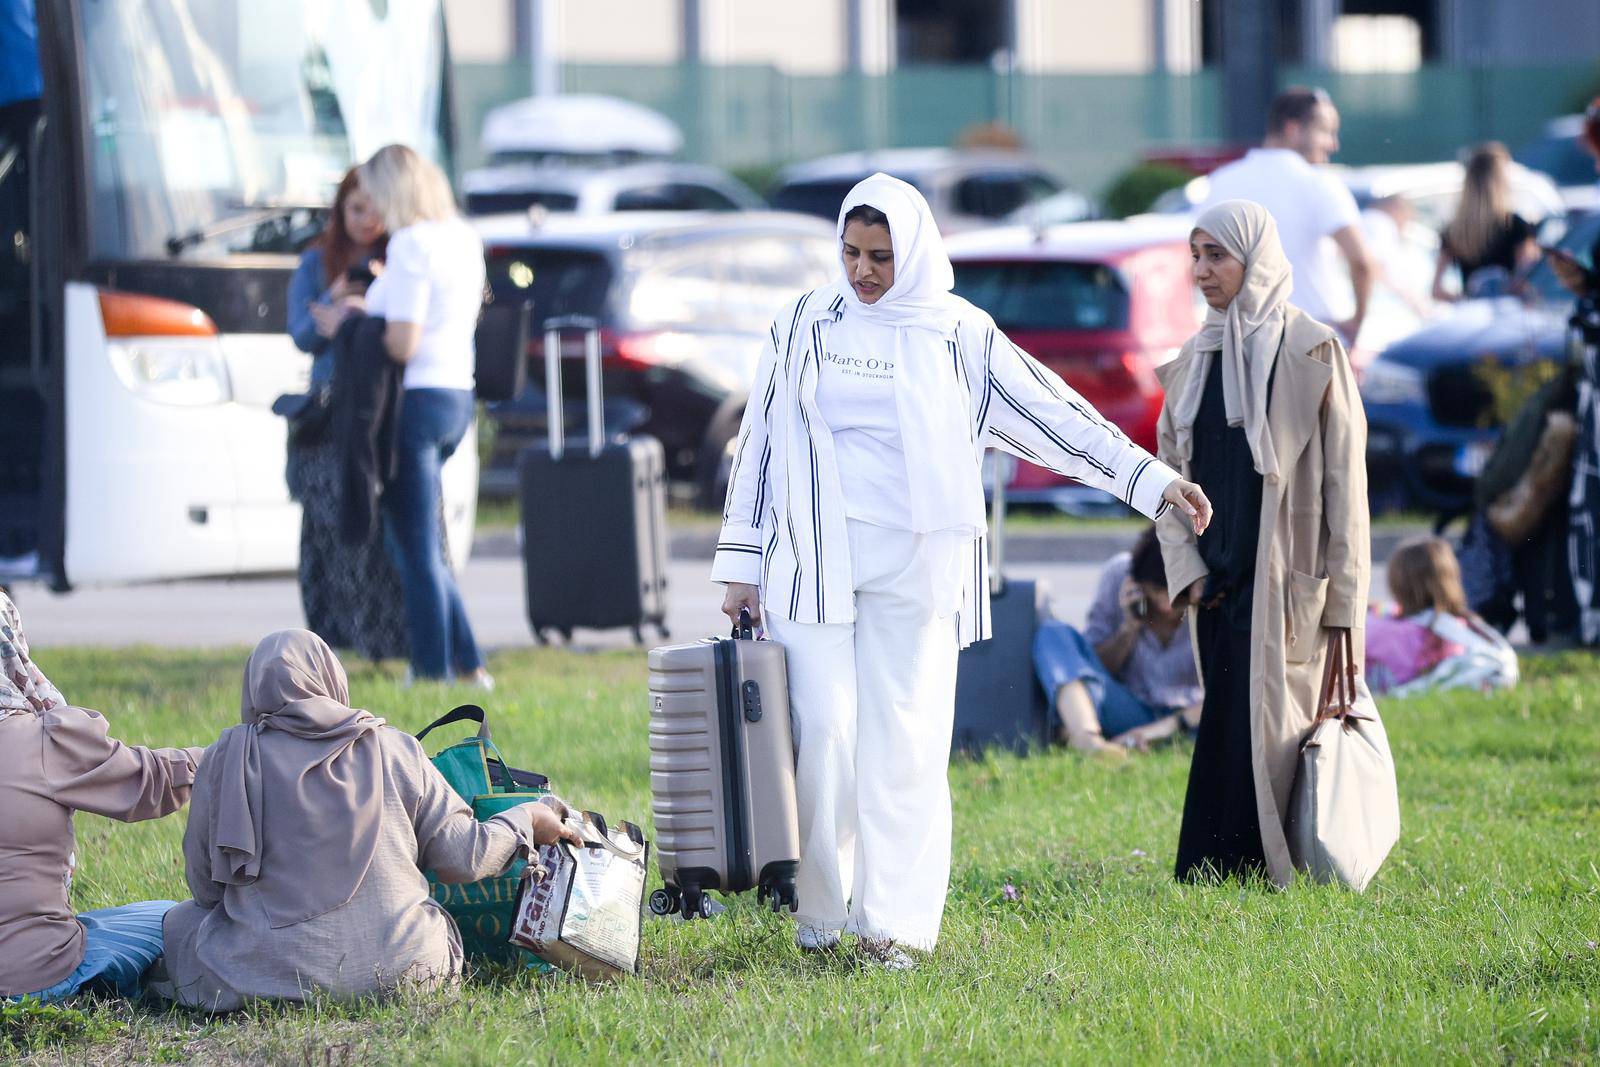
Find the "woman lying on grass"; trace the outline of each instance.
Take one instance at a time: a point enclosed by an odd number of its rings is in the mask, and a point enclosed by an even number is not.
[[[152,981],[153,990],[186,1006],[213,1011],[235,1010],[256,999],[303,1000],[319,992],[344,1000],[388,994],[407,984],[429,988],[453,982],[462,970],[462,939],[452,919],[431,897],[425,868],[443,882],[468,882],[499,874],[528,846],[578,837],[562,825],[558,802],[515,806],[481,824],[428,760],[419,742],[366,711],[350,708],[346,672],[323,640],[306,630],[283,630],[263,638],[246,665],[240,725],[229,728],[207,751],[184,841],[187,881],[195,898],[167,913],[165,974]]]
[[[74,915],[69,898],[76,857],[73,811],[83,810],[127,822],[157,818],[175,811],[188,799],[201,749],[154,749],[125,745],[109,737],[107,721],[97,712],[70,706],[32,661],[15,604],[0,592],[0,997],[32,996],[45,1001],[61,1000],[89,986],[132,996],[139,991],[141,976],[162,951],[162,918],[172,901],[149,901]]]

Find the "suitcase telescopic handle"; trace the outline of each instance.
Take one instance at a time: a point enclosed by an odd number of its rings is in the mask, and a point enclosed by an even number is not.
[[[1006,488],[1015,470],[1015,462],[1006,454],[995,451],[991,454],[992,498],[992,509],[993,513],[990,535],[989,585],[991,595],[998,596],[1003,592],[1005,584],[1004,569],[1005,529],[1007,507]]]
[[[544,324],[545,377],[549,449],[552,460],[558,461],[564,456],[565,440],[564,411],[562,390],[561,335],[566,330],[583,330],[585,365],[589,455],[597,458],[604,446],[602,377],[599,322],[592,317],[572,315],[549,318]]]

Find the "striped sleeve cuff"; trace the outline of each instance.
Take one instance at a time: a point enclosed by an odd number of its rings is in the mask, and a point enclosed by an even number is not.
[[[721,529],[715,552],[711,575],[712,581],[722,583],[736,582],[753,585],[759,585],[761,570],[761,534],[758,528],[728,524]]]
[[[1181,477],[1175,470],[1153,457],[1145,456],[1134,468],[1125,500],[1131,507],[1153,520],[1161,518],[1170,506],[1163,498],[1163,494],[1172,481]]]

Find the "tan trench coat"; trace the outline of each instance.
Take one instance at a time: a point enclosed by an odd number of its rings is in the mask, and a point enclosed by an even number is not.
[[[1330,628],[1352,628],[1358,657],[1364,648],[1362,637],[1370,579],[1370,543],[1366,469],[1366,419],[1347,354],[1332,330],[1291,306],[1276,366],[1267,418],[1281,471],[1278,482],[1264,484],[1252,608],[1251,729],[1257,803],[1269,877],[1279,886],[1290,884],[1295,873],[1285,837],[1300,744],[1315,717]],[[1175,600],[1207,572],[1186,517],[1173,508],[1157,525],[1170,589]],[[1196,361],[1191,341],[1176,359],[1156,370],[1168,398],[1179,396]],[[1178,459],[1170,407],[1164,407],[1158,423],[1159,458],[1190,476],[1189,464]]]

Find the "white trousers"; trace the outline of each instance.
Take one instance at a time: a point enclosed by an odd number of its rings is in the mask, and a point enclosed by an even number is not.
[[[857,621],[849,624],[801,624],[766,614],[767,630],[785,647],[797,758],[797,784],[801,857],[797,881],[800,922],[825,930],[847,929],[863,936],[886,937],[915,948],[932,949],[937,938],[949,880],[951,819],[948,772],[958,651],[956,619],[934,613],[928,537],[853,521],[848,522]]]

